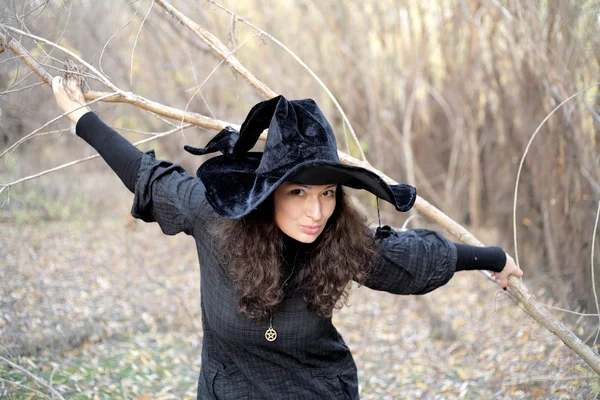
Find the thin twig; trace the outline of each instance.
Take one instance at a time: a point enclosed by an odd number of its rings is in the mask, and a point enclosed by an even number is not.
[[[53,70],[57,72],[79,76],[83,78],[86,78],[94,80],[103,83],[101,79],[92,74],[90,74],[83,72],[72,70],[67,69],[55,66],[50,64],[40,63],[40,65]]]
[[[529,292],[522,280],[514,276],[508,276],[509,287],[519,301],[517,304],[528,314],[556,335],[594,369],[600,375],[600,357],[587,346],[571,331],[553,316],[536,300],[534,295]],[[421,197],[417,196],[414,208],[439,225],[460,241],[472,245],[480,246],[484,245],[462,226],[450,218]],[[125,102],[170,118],[178,119],[184,113],[180,110],[147,100],[131,93],[120,93],[104,100],[108,102]],[[20,55],[32,70],[49,84],[52,78],[31,57],[27,55],[16,41],[5,42],[8,48]],[[398,184],[394,180],[372,167],[368,162],[362,161],[342,152],[338,151],[341,163],[365,168],[377,174],[389,184]],[[219,130],[224,126],[221,121],[214,120],[195,113],[186,113],[186,121],[210,129]],[[86,99],[91,100],[102,96],[107,93],[89,91],[85,93]],[[8,187],[10,192],[10,186],[5,185],[0,188],[0,192]],[[0,40],[4,40],[5,36],[0,32]],[[261,139],[264,140],[265,135],[261,135]],[[165,2],[162,0],[154,0],[158,2]]]
[[[56,369],[54,366],[53,368],[49,378],[49,385],[52,389],[53,385],[53,378],[56,371]],[[55,399],[54,394],[53,392],[52,394],[52,398],[53,400]]]
[[[43,171],[17,180],[9,183],[0,185],[0,195],[5,189],[9,189],[13,186],[42,176],[80,163],[94,159],[100,157],[99,153],[87,157],[63,164],[48,170]],[[146,139],[133,143],[134,147],[172,134],[181,130],[182,129],[186,129],[193,126],[191,123],[182,127],[178,126],[175,128],[170,130]]]
[[[69,7],[67,16],[67,20],[65,24],[61,33],[55,43],[59,45],[63,38],[71,19],[73,1],[69,2]],[[52,54],[55,49],[56,48],[53,48],[49,51],[48,56]]]
[[[115,37],[135,19],[140,8],[143,3],[143,0],[138,4],[138,6],[134,14],[125,25],[124,25],[112,35],[104,45],[101,52],[98,63],[99,63],[99,68],[102,73],[106,75],[105,76],[109,77],[109,75],[104,72],[102,68],[102,59],[105,51],[108,45],[112,40]]]
[[[534,383],[547,382],[574,381],[581,380],[595,380],[600,379],[600,376],[569,376],[565,377],[543,376],[536,377],[529,377],[515,380],[506,382],[508,381],[501,382],[505,385],[512,386],[518,385],[522,385]]]
[[[190,44],[186,42],[186,46],[184,48],[189,61],[189,63],[192,73],[195,85],[199,87],[198,80],[197,72],[196,70],[189,47],[190,47]],[[202,98],[204,103],[207,107],[212,117],[216,119],[216,117],[209,106],[207,101],[205,100],[204,96],[201,95],[201,99]],[[188,105],[191,101],[191,99],[189,99],[184,110],[187,111]],[[185,139],[185,137],[182,132],[182,135]],[[192,99],[195,95],[195,93],[192,97]],[[198,93],[199,91],[195,92]]]
[[[214,35],[202,28],[196,23],[190,19],[170,4],[164,0],[155,0],[157,4],[163,8],[167,12],[175,19],[189,29],[193,33],[210,47],[210,49],[222,58],[226,58],[227,53],[229,53],[229,49],[220,42]],[[240,62],[236,57],[228,57],[226,62],[238,73],[243,77],[267,99],[276,97],[277,93],[271,89],[265,84],[259,80],[244,66]]]
[[[53,388],[47,384],[44,380],[36,376],[22,367],[5,358],[0,355],[0,361],[3,361],[13,368],[18,370],[31,378],[39,384],[49,390],[59,398],[65,400],[63,396]]]
[[[194,98],[200,91],[201,89],[206,83],[214,74],[221,65],[226,62],[226,60],[250,41],[256,37],[260,36],[260,33],[257,33],[246,40],[231,52],[217,64],[203,81],[200,85],[198,85],[194,88],[195,90],[194,94],[191,97],[184,108],[184,112],[186,112],[190,104]],[[216,118],[213,114],[213,118],[217,119]],[[207,107],[210,109],[207,103]],[[183,120],[181,122],[183,125]]]
[[[341,115],[344,122],[350,131],[351,136],[354,141],[359,152],[360,158],[362,161],[366,161],[366,157],[354,130],[350,122],[338,101],[330,90],[312,69],[297,56],[294,52],[273,36],[251,23],[245,19],[240,17],[222,5],[212,0],[208,0],[208,2],[213,4],[224,11],[228,13],[233,17],[256,30],[268,38],[287,52],[312,76],[323,89],[334,104],[336,108]],[[344,139],[347,140],[346,135],[344,135]]]
[[[10,381],[1,377],[0,376],[0,381],[8,383],[8,384],[18,386],[42,396],[50,399],[50,397],[43,393],[37,390],[22,384],[16,382]]]
[[[28,140],[34,136],[40,131],[58,120],[75,111],[102,100],[114,95],[116,93],[109,93],[109,94],[89,102],[78,107],[66,113],[63,113],[49,121],[37,129],[22,138],[8,148],[4,152],[0,153],[0,158],[7,154],[9,155],[21,144]]]
[[[71,51],[46,39],[3,24],[0,23],[0,27],[10,31],[30,38],[44,43],[56,48],[67,54],[71,57],[75,59],[89,70],[95,73],[107,87],[111,88],[114,92],[122,92],[119,88],[114,85],[107,77],[91,65],[75,54]],[[45,82],[49,84],[49,82]]]
[[[22,91],[33,88],[34,87],[40,86],[44,84],[44,82],[37,82],[37,83],[26,86],[18,89],[6,90],[1,93],[0,92],[0,97],[6,94],[11,93],[21,92]]]
[[[146,136],[155,136],[159,134],[163,132],[149,132],[137,130],[126,128],[114,126],[110,126],[112,129],[126,132],[133,133]]]
[[[600,82],[597,82],[575,93],[564,100],[553,109],[542,121],[538,126],[531,137],[526,147],[520,162],[515,183],[515,192],[513,202],[513,239],[515,251],[515,261],[518,266],[520,266],[519,260],[517,236],[517,229],[516,214],[518,194],[518,186],[522,169],[524,164],[524,162],[532,143],[535,138],[548,119],[565,104],[588,90],[600,84]]]
[[[591,260],[591,275],[592,285],[595,303],[599,319],[600,317],[600,308],[596,288],[595,279],[594,256],[595,245],[596,235],[600,213],[600,202],[599,200],[592,239]],[[597,351],[596,345],[598,338],[599,333],[600,335],[600,320],[592,348]]]
[[[565,312],[570,314],[577,315],[581,317],[598,317],[598,314],[591,314],[581,313],[566,309],[554,306],[548,305],[546,305],[542,304],[547,308],[553,309],[555,310]]]
[[[130,71],[130,90],[133,90],[133,73],[134,55],[138,40],[144,25],[151,11],[154,4],[154,0],[152,0],[149,8],[146,14],[143,19],[141,24],[136,35],[136,37],[134,41],[131,54]]]

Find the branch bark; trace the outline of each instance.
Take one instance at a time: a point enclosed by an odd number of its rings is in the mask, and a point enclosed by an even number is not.
[[[257,78],[246,68],[241,63],[219,39],[190,19],[166,1],[162,0],[154,0],[179,22],[180,22],[214,50],[219,56],[263,95],[265,99],[274,97],[278,94]],[[330,98],[340,113],[356,145],[356,149],[362,160],[366,160],[366,157],[354,130],[349,120],[336,98],[316,74],[292,51],[274,37],[246,20],[240,17],[221,5],[211,0],[210,2],[231,15],[234,20],[238,20],[251,27],[262,35],[268,38],[287,52],[317,81]],[[343,135],[348,145],[346,135]]]
[[[230,50],[221,43],[219,39],[201,27],[170,4],[163,0],[155,0],[155,2],[168,12],[173,18],[181,23],[189,29],[212,49],[216,53],[222,58],[237,72],[262,94],[267,99],[277,96],[278,94],[257,78],[235,57],[230,55]]]
[[[564,325],[545,309],[528,290],[523,281],[513,276],[509,278],[509,287],[519,302],[521,308],[558,337],[577,354],[590,365],[593,370],[600,375],[600,356],[595,353]],[[218,130],[229,124],[195,113],[186,112],[143,98],[132,93],[124,92],[107,98],[103,101],[127,103],[179,121],[183,121],[209,129]],[[471,245],[482,246],[484,245],[463,227],[421,197],[418,197],[414,208],[442,227],[458,240]],[[45,71],[27,52],[20,44],[0,32],[0,41],[24,61],[44,82],[51,85],[52,76]],[[359,166],[378,174],[390,184],[397,184],[394,180],[377,170],[366,161],[361,161],[339,150],[340,161],[348,165]],[[266,96],[272,97],[276,94],[249,72],[240,75],[246,79]],[[107,93],[90,91],[85,94],[87,100],[93,100],[106,95]],[[229,51],[225,52],[213,43],[212,49],[220,55],[227,55]],[[210,40],[213,36],[205,31],[198,27],[200,33]],[[237,65],[241,71],[248,71],[241,64]],[[154,0],[163,5],[170,6],[162,0]],[[231,64],[233,58],[228,57],[227,62]],[[262,134],[262,141],[266,136]]]
[[[17,364],[5,358],[0,356],[0,360],[6,363],[13,368],[18,370],[35,381],[37,383],[47,389],[51,392],[53,396],[57,396],[59,399],[64,400],[64,398],[57,390],[52,387],[51,382],[49,383],[33,374]]]

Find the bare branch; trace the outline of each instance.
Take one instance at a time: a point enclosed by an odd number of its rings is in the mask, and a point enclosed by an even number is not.
[[[74,165],[100,157],[99,153],[94,155],[90,156],[67,163],[58,166],[48,170],[22,178],[12,182],[6,184],[0,185],[0,195],[5,189],[9,189],[13,186],[42,176],[48,174],[70,167]],[[138,146],[142,144],[147,143],[160,138],[170,135],[179,131],[193,126],[191,123],[182,127],[177,126],[177,127],[168,131],[164,132],[143,140],[133,143],[134,146]]]
[[[246,67],[244,67],[236,57],[228,57],[229,49],[220,42],[214,35],[202,28],[170,4],[163,0],[155,0],[159,5],[165,9],[170,15],[189,29],[198,37],[203,41],[216,53],[222,58],[236,71],[254,87],[266,98],[272,98],[277,96],[277,93],[255,77]]]
[[[556,335],[568,346],[586,361],[600,375],[600,357],[587,346],[559,321],[550,314],[546,308],[537,301],[534,295],[530,293],[522,280],[513,276],[509,276],[509,287],[519,301],[518,305],[536,320]],[[151,101],[131,93],[120,92],[104,99],[109,102],[125,102],[170,118],[177,119],[183,118],[184,121],[210,129],[219,130],[225,123],[193,113],[189,113]],[[414,208],[442,227],[459,240],[472,245],[480,246],[484,245],[464,228],[429,203],[421,197],[417,197]],[[341,161],[346,164],[363,167],[379,175],[390,184],[398,183],[374,168],[367,162],[338,151]],[[43,70],[32,57],[25,53],[20,53],[23,59],[45,82],[50,83],[52,77]],[[86,100],[93,100],[108,94],[101,92],[85,92]],[[44,172],[0,187],[0,192],[15,184],[53,171]],[[21,45],[13,40],[9,40],[5,45],[17,54]],[[545,118],[542,124],[564,103],[578,94],[574,94],[553,110],[551,114]],[[172,7],[161,0],[155,0],[164,7]],[[210,42],[210,38],[217,39],[209,34],[202,39]],[[209,44],[216,51],[219,41]],[[232,65],[233,57],[228,57],[226,61]],[[226,49],[220,53],[223,58],[228,50]],[[12,28],[6,28],[18,33],[23,32]],[[6,37],[0,32],[0,40]],[[181,21],[172,11],[168,11]],[[154,140],[159,136],[148,138]],[[66,166],[62,166],[52,170],[56,170]],[[248,71],[243,66],[241,70]],[[188,23],[194,24],[187,18]],[[198,35],[202,36],[199,30]]]
[[[517,230],[516,213],[518,194],[518,187],[521,173],[525,159],[535,138],[549,118],[565,104],[588,90],[600,85],[600,81],[593,84],[575,93],[564,100],[553,109],[542,121],[538,126],[532,135],[526,147],[520,162],[515,183],[515,193],[513,201],[513,239],[515,251],[515,261],[517,265],[520,265],[519,260],[517,236]],[[596,372],[600,372],[600,370]]]
[[[122,91],[111,82],[107,77],[95,68],[80,57],[75,54],[62,46],[56,44],[48,40],[35,35],[30,34],[15,28],[2,24],[0,24],[0,28],[1,27],[12,32],[17,33],[56,48],[62,51],[66,54],[73,58],[97,75],[104,84],[116,92],[120,92]],[[47,76],[41,78],[47,83],[51,86],[51,77]],[[12,41],[9,41],[8,44],[9,48],[14,51],[12,47],[10,46]],[[0,39],[2,38],[0,35]]]
[[[14,369],[16,369],[23,373],[48,390],[55,395],[60,399],[64,400],[64,397],[45,381],[42,379],[34,375],[22,367],[5,358],[0,355],[0,360],[6,363]]]
[[[549,305],[545,305],[545,307],[556,310],[564,312],[582,317],[598,317],[598,314],[593,314],[581,313],[562,308],[554,306]]]
[[[220,120],[216,120],[194,112],[187,112],[152,101],[140,96],[127,92],[116,94],[112,94],[108,97],[104,97],[109,93],[92,91],[84,92],[84,95],[87,100],[93,100],[102,97],[104,102],[108,102],[127,103],[138,107],[175,120],[181,120],[211,130],[220,130],[229,123]]]
[[[152,0],[149,8],[141,23],[138,31],[136,35],[132,49],[130,65],[130,90],[133,90],[133,71],[134,59],[135,49],[140,35],[144,25],[151,11],[154,4],[154,0]]]
[[[224,58],[218,63],[203,81],[201,84],[196,86],[194,94],[191,97],[185,107],[184,112],[186,112],[189,105],[195,96],[199,93],[204,100],[204,98],[200,91],[201,89],[217,70],[226,60],[228,58]],[[260,36],[260,34],[255,34],[246,40],[231,52],[229,56],[233,55],[237,51],[250,41],[256,37]],[[212,112],[205,99],[204,101],[212,115]],[[216,118],[214,115],[214,113],[212,118]]]
[[[140,2],[133,15],[123,26],[112,35],[104,45],[100,55],[98,63],[99,63],[99,67],[100,71],[108,77],[108,75],[103,71],[102,66],[102,59],[105,51],[108,45],[112,40],[117,35],[124,29],[135,19],[143,1],[140,1]]]
[[[5,378],[0,377],[0,381],[13,385],[24,388],[25,389],[33,392],[46,398],[50,399],[50,397],[43,393],[37,390],[22,384],[4,379]]]
[[[34,136],[40,131],[48,126],[54,122],[75,111],[97,102],[106,98],[115,95],[111,93],[104,96],[89,102],[74,109],[67,113],[64,113],[54,118],[43,125],[37,129],[25,136],[19,140],[7,149],[4,152],[0,153],[0,158],[7,154],[11,154],[19,145],[28,140]]]
[[[0,93],[0,97],[6,94],[19,92],[24,91],[28,89],[30,89],[34,87],[40,86],[44,84],[44,82],[37,82],[37,83],[26,86],[21,88],[8,90],[8,89]]]
[[[595,221],[593,234],[592,238],[591,261],[591,275],[592,285],[595,303],[599,319],[600,319],[600,309],[597,292],[596,290],[595,277],[594,259],[594,255],[596,236],[600,214],[600,202],[598,202],[598,207]],[[596,349],[596,345],[598,338],[599,333],[600,335],[600,320],[599,323],[596,334],[593,344],[593,348]]]
[[[525,385],[534,383],[549,382],[569,381],[586,380],[595,380],[600,379],[600,377],[596,376],[567,376],[563,377],[549,376],[538,376],[536,377],[517,378],[511,381],[504,381],[503,384],[508,386],[521,385]]]
[[[228,13],[233,17],[256,30],[289,53],[317,82],[323,89],[332,101],[337,109],[340,113],[345,124],[347,126],[359,152],[361,160],[366,161],[366,157],[354,130],[350,122],[342,108],[333,94],[329,89],[307,64],[302,61],[295,53],[281,42],[271,35],[248,21],[238,16],[234,13],[218,3],[212,0],[207,0],[211,3]],[[345,134],[343,139],[347,140]]]

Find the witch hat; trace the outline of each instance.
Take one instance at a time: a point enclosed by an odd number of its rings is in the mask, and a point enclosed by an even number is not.
[[[283,181],[317,185],[336,183],[357,189],[364,189],[395,206],[396,210],[405,212],[411,209],[416,199],[416,189],[408,184],[389,185],[378,175],[364,168],[341,164],[338,157],[336,140],[332,128],[313,99],[288,101],[283,95],[256,104],[250,111],[239,132],[230,127],[223,128],[204,148],[184,147],[190,154],[201,155],[219,151],[223,154],[206,161],[197,169],[197,177],[205,184],[207,201],[216,212],[223,217],[235,219],[246,216],[267,198]],[[262,132],[268,128],[268,134],[263,152],[250,152]]]

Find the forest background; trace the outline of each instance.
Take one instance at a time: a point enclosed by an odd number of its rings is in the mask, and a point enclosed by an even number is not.
[[[340,149],[356,156],[362,150],[372,165],[399,181],[414,184],[422,196],[491,245],[500,245],[513,254],[513,199],[518,166],[532,134],[553,109],[576,92],[583,92],[560,107],[542,126],[522,166],[516,210],[519,256],[528,287],[546,304],[572,312],[553,311],[591,346],[596,347],[598,320],[590,256],[600,191],[599,128],[600,26],[600,6],[597,1],[440,0],[418,1],[248,1],[209,2],[173,1],[175,7],[217,37],[261,80],[288,98],[315,98],[334,127]],[[26,393],[69,396],[186,398],[193,395],[200,353],[199,278],[193,245],[188,237],[161,238],[159,229],[128,218],[131,196],[101,160],[87,162],[10,187],[0,195],[0,342],[3,358],[43,379],[42,384],[7,362],[0,362],[0,393],[19,398]],[[557,396],[591,397],[600,387],[587,366],[532,322],[482,277],[470,273],[423,299],[403,299],[358,289],[347,307],[335,316],[357,357],[363,397],[486,397]],[[250,108],[263,98],[208,47],[151,0],[94,2],[88,1],[31,1],[0,2],[0,23],[57,42],[100,69],[119,87],[164,104],[240,124]],[[0,54],[0,152],[59,114],[50,89],[8,50]],[[0,183],[4,184],[94,153],[92,149],[73,135],[73,128],[64,117],[0,159]],[[108,123],[133,142],[182,124],[128,105],[96,103],[91,107]],[[203,160],[181,151],[184,144],[202,146],[216,133],[194,127],[142,146],[143,150],[156,149],[159,157],[181,163],[191,174]],[[11,40],[18,40],[52,75],[65,73],[66,54],[11,31]],[[332,100],[315,79],[285,50],[244,22],[248,21],[275,37],[307,64],[331,91],[347,115],[360,143],[359,151]],[[382,203],[381,222],[400,227],[407,217]],[[372,223],[378,221],[373,197],[354,193]],[[408,226],[441,229],[419,217],[410,221]],[[104,90],[101,82],[88,78],[90,88]],[[233,18],[220,4],[245,19]]]

